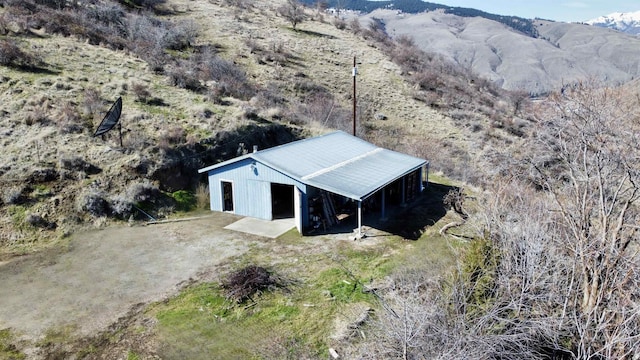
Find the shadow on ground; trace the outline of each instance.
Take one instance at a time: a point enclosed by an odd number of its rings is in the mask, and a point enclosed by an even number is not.
[[[447,207],[444,203],[444,197],[452,190],[458,187],[429,182],[428,185],[420,196],[403,207],[397,206],[387,209],[387,220],[381,221],[379,212],[368,214],[364,214],[363,223],[363,227],[370,227],[394,235],[400,236],[409,240],[418,240],[427,227],[432,226],[447,214]],[[357,225],[357,221],[356,216],[351,216],[341,223],[314,235],[318,235],[323,233],[330,234],[352,234]]]

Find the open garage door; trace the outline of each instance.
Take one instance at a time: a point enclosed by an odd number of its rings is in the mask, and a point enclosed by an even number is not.
[[[271,183],[272,219],[294,218],[294,185],[288,185],[275,183]]]

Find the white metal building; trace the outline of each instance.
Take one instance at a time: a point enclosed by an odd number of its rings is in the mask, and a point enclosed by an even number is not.
[[[222,211],[269,220],[286,217],[294,217],[297,229],[302,233],[313,225],[314,219],[332,217],[350,206],[357,217],[358,235],[361,229],[363,206],[379,211],[383,218],[388,204],[407,202],[421,192],[427,181],[429,163],[425,160],[379,147],[341,131],[321,136],[294,142],[272,148],[251,153],[201,169],[198,173],[207,173],[210,192],[210,206],[212,211]],[[330,197],[332,205],[326,206]]]

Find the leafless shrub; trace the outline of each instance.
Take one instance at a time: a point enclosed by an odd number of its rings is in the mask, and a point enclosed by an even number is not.
[[[168,78],[169,83],[174,86],[191,90],[195,91],[199,91],[203,89],[203,87],[200,81],[199,75],[197,71],[194,67],[193,63],[188,61],[182,60],[175,66],[173,66],[166,70],[166,74]]]
[[[110,207],[108,202],[106,199],[106,194],[101,191],[91,188],[89,188],[79,195],[76,199],[76,207],[77,211],[82,212],[86,212],[95,217],[107,217],[110,213]]]
[[[185,132],[183,128],[179,125],[175,125],[170,127],[162,132],[158,140],[158,144],[160,148],[164,149],[168,149],[176,145],[183,143],[185,140]]]
[[[96,174],[101,172],[101,169],[83,159],[82,157],[75,155],[65,155],[60,156],[59,164],[61,169],[73,171],[78,171],[83,172],[87,174]]]
[[[147,103],[147,102],[151,96],[151,94],[147,86],[141,83],[136,82],[132,85],[131,89],[133,93],[136,97],[138,101],[143,103]]]
[[[9,32],[11,28],[11,21],[8,16],[6,12],[4,12],[0,14],[0,35],[7,35]]]
[[[257,106],[264,108],[279,108],[284,106],[287,102],[287,98],[283,95],[282,91],[278,85],[274,83],[270,83],[255,95],[253,100]]]
[[[196,198],[197,208],[202,209],[208,209],[210,206],[210,194],[208,186],[204,184],[201,183],[200,182],[196,188],[195,196]]]
[[[109,205],[110,215],[121,218],[122,219],[126,219],[131,216],[133,212],[133,208],[134,204],[129,198],[121,194],[120,195],[112,196],[109,200]]]
[[[160,196],[160,191],[157,186],[150,182],[146,180],[139,183],[135,183],[129,186],[126,191],[126,196],[133,201],[138,203],[141,202],[149,201]]]
[[[242,9],[248,9],[254,6],[254,0],[224,0],[225,3],[229,6],[233,6]]]
[[[434,69],[425,69],[425,70],[414,74],[412,77],[412,82],[417,85],[420,89],[430,91],[443,91],[446,87],[446,82],[442,74]]]
[[[253,54],[261,52],[263,50],[260,44],[253,38],[249,38],[245,40],[245,44],[251,53]]]
[[[42,61],[38,58],[22,50],[18,44],[14,41],[9,39],[0,39],[0,65],[4,66],[19,67],[33,67],[42,64]]]
[[[85,122],[83,120],[77,109],[77,107],[69,102],[65,102],[58,108],[54,120],[60,132],[64,134],[69,133],[80,133],[84,131],[88,124]]]
[[[126,36],[127,32],[126,18],[126,14],[124,10],[120,5],[111,3],[112,4],[106,4],[101,3],[88,7],[86,11],[87,18],[105,25],[120,36]]]
[[[163,43],[163,48],[174,50],[183,50],[191,47],[198,34],[199,30],[196,24],[192,21],[187,21],[185,20],[173,25],[166,27],[166,31],[162,39]]]
[[[162,195],[159,189],[155,185],[145,179],[143,182],[133,184],[128,187],[125,192],[121,193],[110,198],[110,204],[111,214],[124,219],[128,218],[134,214],[137,206],[141,206],[141,204],[159,205],[162,201]]]
[[[326,88],[319,84],[310,80],[296,80],[293,86],[293,90],[300,96],[314,96],[320,94],[330,94]]]
[[[222,283],[222,288],[225,290],[227,299],[238,303],[242,303],[247,300],[255,301],[251,297],[264,291],[285,287],[285,283],[266,268],[254,265],[250,265],[230,274]]]
[[[392,53],[392,58],[396,64],[400,65],[404,71],[413,72],[421,70],[424,65],[424,52],[416,46],[412,38],[406,35],[400,35],[396,40],[396,45],[394,50]]]
[[[557,104],[554,113],[549,114],[534,132],[539,147],[529,160],[535,179],[551,198],[559,226],[553,230],[562,241],[559,245],[568,252],[565,262],[572,266],[570,275],[561,288],[566,292],[565,309],[562,319],[573,326],[572,339],[576,358],[602,357],[607,358],[623,358],[640,352],[640,343],[633,329],[640,326],[640,318],[632,314],[640,309],[638,288],[637,249],[640,243],[637,222],[639,216],[637,202],[640,197],[640,171],[638,167],[638,99],[630,100],[619,89],[598,88],[590,84],[580,84],[556,97]]]
[[[213,87],[219,96],[232,96],[241,99],[247,100],[251,98],[255,92],[254,87],[250,84],[244,71],[234,64],[219,57],[214,53],[210,51],[205,51],[195,60],[198,64],[199,70],[203,81],[214,81],[215,83]]]
[[[378,18],[373,17],[369,23],[366,29],[361,30],[362,36],[373,41],[374,43],[378,44],[381,48],[385,49],[389,49],[390,42],[391,40],[386,31],[386,26],[383,20]]]
[[[3,187],[2,192],[2,202],[9,205],[16,204],[20,203],[23,196],[24,186],[9,186],[7,187]]]
[[[150,17],[137,15],[138,16],[129,16],[127,25],[128,33],[127,39],[129,44],[127,47],[143,58],[150,66],[154,71],[161,72],[166,64],[169,63],[168,57],[165,53],[162,40],[165,33],[161,22]]]
[[[351,31],[355,34],[359,34],[362,30],[362,27],[358,18],[356,17],[354,17],[349,23],[349,27]]]
[[[284,5],[277,8],[277,13],[291,23],[294,30],[295,30],[297,25],[304,21],[306,18],[305,9],[303,4],[296,0],[287,0],[287,3]]]
[[[338,29],[342,30],[346,29],[347,25],[347,23],[343,18],[339,17],[334,17],[332,22],[334,26]]]
[[[261,56],[260,61],[263,63],[275,63],[281,66],[285,66],[291,57],[290,53],[286,51],[283,41],[271,41],[266,49],[259,54],[263,56]]]
[[[82,104],[84,113],[88,115],[94,115],[98,113],[103,106],[103,102],[100,91],[95,88],[91,87],[87,88],[83,91],[83,97]]]

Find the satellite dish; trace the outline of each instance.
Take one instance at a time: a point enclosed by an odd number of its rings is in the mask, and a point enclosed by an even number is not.
[[[105,116],[95,132],[93,136],[94,137],[106,134],[107,132],[111,130],[115,127],[119,120],[121,115],[122,109],[122,99],[123,98],[119,97],[112,106]],[[122,139],[121,124],[120,127],[120,143],[122,147]]]

